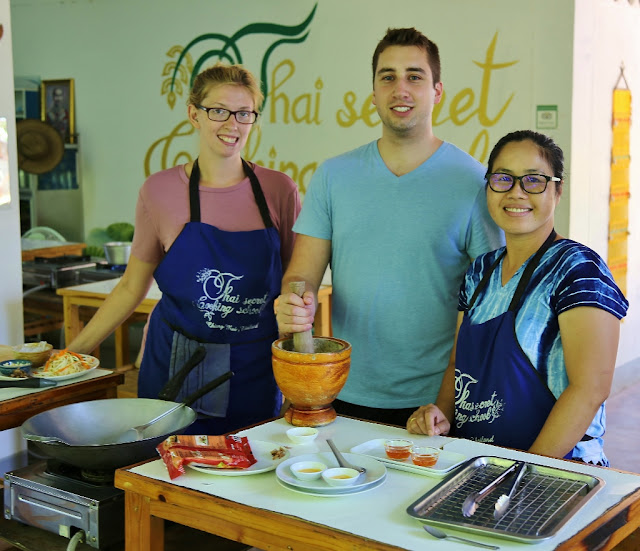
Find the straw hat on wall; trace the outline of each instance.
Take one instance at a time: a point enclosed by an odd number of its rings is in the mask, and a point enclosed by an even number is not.
[[[53,170],[62,160],[64,153],[64,144],[62,136],[54,127],[47,123],[37,119],[22,119],[17,122],[17,139],[18,167],[28,173],[41,174]]]

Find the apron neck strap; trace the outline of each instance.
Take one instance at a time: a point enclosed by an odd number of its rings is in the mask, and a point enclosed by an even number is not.
[[[265,228],[270,228],[274,226],[270,216],[267,204],[266,199],[259,183],[259,181],[253,170],[247,162],[243,158],[242,160],[243,166],[245,173],[249,178],[255,199],[261,215]]]
[[[200,173],[198,159],[196,158],[194,162],[189,180],[190,217],[190,222],[201,222],[200,209],[199,189]]]
[[[557,235],[553,228],[546,240],[527,265],[519,282],[508,310],[511,311],[516,311],[519,305],[520,300],[526,290],[529,282],[543,255],[553,243]]]
[[[492,274],[498,265],[502,260],[506,254],[506,247],[503,252],[494,262],[488,271],[484,275],[480,282],[476,288],[474,293],[468,305],[467,311],[471,309],[477,298],[479,294],[486,286]]]
[[[260,212],[261,217],[266,228],[274,227],[269,213],[266,199],[254,171],[244,159],[241,159],[244,171],[250,181],[253,194]],[[194,162],[189,180],[190,222],[201,222],[200,201],[199,191],[200,173],[198,158]]]
[[[527,266],[523,274],[517,287],[509,307],[508,311],[515,311],[524,292],[535,269],[538,265],[541,258],[551,245],[557,236],[554,228],[543,244],[538,250]],[[478,296],[486,286],[492,274],[496,268],[506,255],[507,249],[498,257],[490,268],[485,274],[476,288],[468,306],[467,311],[471,309]]]

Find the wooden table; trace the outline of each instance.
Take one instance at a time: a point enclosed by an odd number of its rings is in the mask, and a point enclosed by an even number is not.
[[[324,503],[318,503],[316,511],[324,511],[328,523],[313,522],[301,512],[308,502],[301,501],[299,495],[292,493],[291,515],[274,512],[271,504],[283,499],[282,492],[289,492],[270,481],[268,473],[250,477],[231,477],[211,476],[207,492],[169,482],[165,473],[160,477],[133,472],[129,469],[158,473],[164,466],[159,460],[117,470],[115,485],[125,491],[126,538],[125,547],[127,551],[159,551],[164,549],[164,519],[262,549],[304,551],[398,551],[402,549],[441,548],[420,531],[416,531],[415,522],[402,511],[414,499],[400,500],[394,495],[395,502],[387,508],[388,493],[375,497],[376,490],[367,494],[366,500],[373,500],[371,507],[377,512],[380,506],[381,518],[364,517],[369,528],[383,522],[392,526],[382,528],[391,540],[398,541],[398,534],[411,530],[413,539],[410,547],[401,547],[365,537],[360,534],[334,528],[329,524],[342,516],[358,518],[358,511],[354,511],[362,501],[350,505],[337,499],[315,498],[347,508],[345,514],[333,508],[323,509]],[[610,550],[629,551],[638,549],[638,527],[640,523],[640,489],[636,483],[634,491],[625,497],[618,496],[615,489],[609,499],[615,504],[580,530],[567,538],[555,537],[559,543],[546,542],[532,547],[570,551]],[[246,502],[260,498],[246,498],[248,490],[238,486],[222,488],[229,479],[254,479],[254,494],[266,496],[255,507]],[[504,540],[481,538],[485,542],[493,542],[504,548],[524,549],[527,545]],[[427,477],[411,474],[410,487],[424,487]],[[466,549],[465,544],[447,543],[447,549]],[[339,437],[341,432],[330,429],[326,436]],[[192,478],[191,484],[203,488],[201,479]],[[275,441],[276,432],[265,435]],[[346,518],[341,525],[352,526]],[[259,429],[268,425],[264,424],[249,430]],[[285,423],[281,419],[270,424]],[[280,432],[286,429],[284,425],[278,427]],[[266,497],[267,486],[271,491]]]
[[[83,326],[80,316],[80,307],[86,307],[99,308],[110,293],[121,279],[120,278],[57,289],[57,294],[63,297],[63,311],[65,335],[65,342],[70,343],[81,330]],[[322,286],[318,293],[318,307],[316,313],[314,328],[314,334],[318,336],[331,336],[331,302],[332,286]],[[115,365],[117,370],[129,362],[128,352],[129,350],[128,325],[124,324],[115,330]],[[135,309],[134,314],[143,314],[148,315],[161,297],[161,292],[154,281],[145,299]]]
[[[56,407],[78,402],[93,400],[113,398],[117,398],[117,386],[124,382],[124,373],[114,373],[72,384],[50,388],[18,397],[0,401],[0,431],[20,426],[26,420],[39,413]]]

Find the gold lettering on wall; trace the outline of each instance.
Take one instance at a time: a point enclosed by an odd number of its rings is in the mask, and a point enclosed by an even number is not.
[[[195,129],[188,120],[184,120],[177,125],[168,135],[157,140],[150,146],[145,156],[144,164],[145,176],[148,176],[157,169],[152,169],[151,164],[154,153],[159,154],[159,164],[162,170],[183,163],[188,162],[192,160],[192,154],[187,151],[178,151],[172,154],[169,152],[176,138],[182,138],[193,135]]]
[[[381,123],[378,117],[376,107],[372,104],[373,94],[370,94],[365,100],[360,108],[360,114],[356,108],[357,95],[352,91],[347,91],[344,96],[344,105],[346,110],[339,109],[336,113],[336,120],[339,126],[346,127],[352,126],[360,120],[369,127],[373,127]]]
[[[271,75],[270,89],[273,91],[270,100],[269,122],[274,123],[278,122],[278,113],[282,114],[281,121],[285,124],[289,124],[290,115],[294,122],[318,125],[322,122],[319,117],[320,107],[320,92],[323,87],[323,81],[319,78],[315,81],[316,93],[304,93],[294,98],[292,102],[286,92],[280,90],[288,80],[292,78],[295,73],[295,65],[291,59],[285,59],[275,67]]]
[[[262,135],[260,127],[255,127],[248,138],[243,154],[243,158],[250,162],[288,174],[296,183],[301,193],[305,194],[309,182],[318,165],[315,161],[307,164],[300,169],[298,164],[294,161],[280,160],[278,163],[277,156],[277,149],[272,145],[268,152],[269,160],[265,162],[263,159],[257,158],[257,154],[262,140]]]
[[[481,71],[480,82],[476,88],[469,86],[449,95],[443,92],[441,103],[435,105],[432,118],[434,127],[447,123],[460,127],[468,125],[474,120],[482,127],[469,145],[468,152],[482,163],[486,160],[492,140],[488,130],[502,119],[515,96],[514,92],[509,94],[489,113],[490,107],[496,105],[491,87],[492,79],[497,72],[516,65],[519,60],[499,61],[495,59],[498,36],[497,31],[493,36],[484,54],[483,61],[472,61]],[[271,124],[301,124],[316,126],[323,124],[322,103],[323,79],[317,76],[312,89],[300,93],[300,82],[295,82],[296,66],[292,59],[284,59],[270,71],[268,78],[269,86],[268,103],[263,116]],[[318,162],[314,161],[303,164],[295,160],[279,158],[276,146],[262,143],[262,127],[258,124],[252,130],[243,153],[244,159],[287,173],[297,184],[303,195]],[[190,139],[187,146],[182,145],[185,138],[193,135],[194,129],[185,119],[167,135],[154,142],[146,153],[144,166],[146,175],[192,159],[192,154],[179,147],[194,147]],[[381,123],[370,93],[361,101],[353,90],[348,90],[343,94],[342,105],[335,110],[335,120],[339,128],[349,128],[359,123],[372,128]],[[167,97],[170,106],[175,105],[175,97]],[[168,62],[165,72],[175,66]],[[180,51],[176,49],[169,52],[174,56]],[[290,93],[295,84],[296,95]],[[262,152],[268,151],[266,161]],[[162,94],[168,93],[163,87]]]

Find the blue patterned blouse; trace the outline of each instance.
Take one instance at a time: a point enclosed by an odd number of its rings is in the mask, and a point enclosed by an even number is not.
[[[540,372],[556,399],[568,385],[558,321],[558,316],[571,308],[585,306],[601,308],[621,320],[627,313],[628,302],[616,284],[606,264],[600,256],[588,247],[568,239],[562,239],[553,243],[543,256],[531,279],[528,290],[522,300],[516,319],[516,335],[523,350],[533,365]],[[506,312],[529,258],[506,284],[502,286],[502,261],[496,268],[483,292],[479,296],[469,313],[471,324],[483,323]],[[573,458],[593,463],[608,465],[603,449],[603,437],[605,430],[605,407],[603,403],[586,433],[593,439],[579,442],[574,449]],[[468,310],[468,303],[484,274],[503,252],[502,248],[478,257],[466,273],[459,295],[458,311]]]

